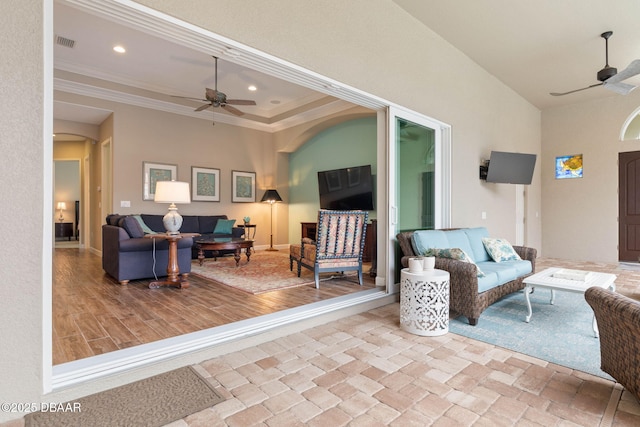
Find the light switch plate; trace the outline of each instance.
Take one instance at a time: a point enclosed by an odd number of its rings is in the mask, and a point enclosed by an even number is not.
[[[120,204],[121,207],[131,207],[131,202],[129,201],[121,201]]]

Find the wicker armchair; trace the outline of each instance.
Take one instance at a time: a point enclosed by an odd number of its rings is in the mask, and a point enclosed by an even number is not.
[[[591,286],[585,293],[585,299],[592,308],[598,324],[600,338],[601,369],[610,375],[630,392],[640,399],[640,302],[609,290]]]
[[[359,284],[363,285],[362,272],[362,261],[368,213],[364,211],[342,211],[320,210],[318,216],[317,236],[315,242],[307,238],[302,239],[301,245],[290,245],[290,268],[292,269],[294,260],[297,262],[297,273],[300,277],[302,266],[314,272],[315,284],[319,289],[319,272],[332,272],[357,271]]]

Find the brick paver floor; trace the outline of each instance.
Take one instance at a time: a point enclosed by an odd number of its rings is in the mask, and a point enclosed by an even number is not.
[[[396,303],[364,313],[355,315],[201,363],[197,368],[228,399],[220,404],[172,423],[170,427],[199,426],[368,426],[581,426],[640,426],[640,405],[635,397],[614,382],[451,333],[438,337],[420,337],[402,331],[399,326],[399,304]],[[580,263],[538,259],[537,271],[552,265],[616,273],[618,292],[637,298],[640,293],[640,272],[620,270],[618,264]]]

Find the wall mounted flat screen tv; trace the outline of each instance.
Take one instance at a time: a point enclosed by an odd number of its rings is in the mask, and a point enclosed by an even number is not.
[[[492,151],[489,163],[486,182],[518,184],[531,184],[537,155],[533,154],[516,153]]]
[[[373,179],[370,165],[352,167],[318,172],[318,184],[321,209],[342,210],[374,210],[374,202]]]

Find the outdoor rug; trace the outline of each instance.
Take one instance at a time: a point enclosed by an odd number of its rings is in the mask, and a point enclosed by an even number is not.
[[[545,289],[537,289],[530,296],[533,314],[529,324],[525,322],[527,309],[523,291],[511,294],[493,304],[482,313],[476,326],[470,326],[465,316],[450,320],[450,331],[454,333],[521,353],[563,366],[608,379],[613,379],[600,369],[600,348],[599,339],[594,337],[592,326],[593,312],[582,294],[556,291],[554,305],[550,305],[550,291]]]
[[[297,265],[294,261],[293,272],[289,266],[289,251],[255,251],[250,257],[249,263],[243,250],[239,266],[236,267],[235,259],[231,256],[220,257],[216,260],[206,259],[201,267],[196,259],[192,263],[192,273],[211,279],[228,286],[253,294],[259,294],[271,291],[309,285],[315,286],[314,276],[312,271],[302,268],[301,277],[297,277]],[[335,276],[324,274],[320,276],[320,280],[328,280]]]
[[[149,378],[81,398],[67,403],[57,404],[55,413],[48,409],[25,415],[25,427],[76,427],[102,427],[125,426],[148,427],[162,426],[212,406],[225,400],[212,387],[209,383],[192,368],[188,366]]]

